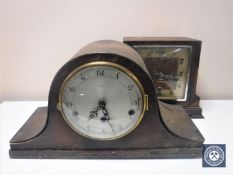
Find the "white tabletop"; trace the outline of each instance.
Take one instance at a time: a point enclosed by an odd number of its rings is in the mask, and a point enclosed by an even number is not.
[[[66,174],[71,175],[76,174],[83,175],[115,175],[113,174],[121,175],[125,174],[129,175],[144,174],[181,174],[189,175],[193,174],[197,175],[202,174],[210,175],[220,174],[224,175],[233,174],[233,140],[231,135],[233,135],[233,100],[207,100],[201,101],[201,105],[205,119],[195,119],[193,120],[205,138],[205,143],[214,144],[226,144],[226,168],[202,168],[202,159],[166,159],[144,160],[38,160],[10,159],[8,154],[9,146],[9,141],[13,136],[29,117],[38,106],[46,106],[48,102],[3,102],[0,106],[0,175],[13,175],[17,174],[32,175],[42,174],[57,175],[62,175]]]

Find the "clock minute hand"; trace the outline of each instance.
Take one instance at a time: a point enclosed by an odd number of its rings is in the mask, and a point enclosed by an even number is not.
[[[110,118],[107,111],[105,107],[102,107],[102,110],[104,117],[103,117],[100,119],[104,121],[107,120],[107,122]]]
[[[110,119],[107,111],[105,107],[106,105],[105,101],[99,101],[99,104],[98,104],[102,111],[104,116],[100,118],[102,120],[100,121],[105,121]]]
[[[106,108],[102,108],[102,110],[105,118],[106,117],[108,121],[110,119],[108,114],[108,110],[107,112]]]
[[[115,136],[115,132],[112,125],[109,120],[110,120],[109,114],[108,113],[105,107],[102,107],[102,110],[104,117],[101,118],[101,121],[106,121],[111,128],[113,133],[114,133]]]

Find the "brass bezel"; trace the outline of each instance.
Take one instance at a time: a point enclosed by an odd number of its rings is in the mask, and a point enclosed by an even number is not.
[[[110,62],[104,61],[94,61],[96,62],[92,62],[84,64],[73,70],[64,80],[60,89],[59,96],[59,102],[57,106],[57,108],[61,113],[64,119],[69,126],[75,131],[81,135],[87,138],[104,141],[109,140],[113,140],[121,138],[127,135],[135,129],[138,125],[142,119],[146,110],[148,110],[148,95],[145,94],[144,89],[142,85],[138,79],[131,71],[124,67],[118,64]],[[86,68],[90,67],[94,67],[95,66],[109,66],[117,69],[125,73],[135,82],[139,89],[141,93],[142,97],[142,111],[137,121],[132,128],[131,128],[125,133],[121,135],[115,137],[109,138],[97,138],[89,136],[83,133],[73,126],[68,120],[63,110],[62,103],[62,98],[64,94],[64,90],[65,86],[70,79],[78,72]]]

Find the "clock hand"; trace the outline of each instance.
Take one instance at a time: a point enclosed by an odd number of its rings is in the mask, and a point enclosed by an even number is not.
[[[104,116],[102,118],[101,116],[101,121],[106,121],[111,128],[113,133],[114,133],[115,136],[115,132],[112,126],[112,125],[109,120],[110,120],[110,118],[106,108],[104,107],[102,107],[102,111]]]
[[[103,119],[108,121],[110,119],[107,111],[105,107],[102,107],[102,110],[104,117],[101,118],[102,121]]]
[[[111,122],[110,124],[109,120],[107,120],[108,125],[110,126],[114,135],[115,135],[115,132],[113,128]]]
[[[88,121],[96,117],[98,117],[98,111],[102,108],[99,106],[97,106],[96,110],[92,111],[90,111],[90,115],[88,119]]]
[[[105,118],[107,119],[105,120],[109,120],[110,119],[108,113],[107,109],[106,108],[102,108],[103,113]]]
[[[109,116],[107,111],[105,107],[106,105],[107,104],[103,101],[100,101],[98,104],[97,108],[96,109],[96,110],[90,112],[90,117],[89,115],[88,121],[96,117],[98,117],[98,111],[101,110],[102,110],[102,111],[104,115],[104,117],[101,117],[101,121],[104,121],[109,120]]]
[[[97,117],[97,112],[96,111],[92,111],[91,110],[90,115],[88,119],[88,121],[96,117]]]

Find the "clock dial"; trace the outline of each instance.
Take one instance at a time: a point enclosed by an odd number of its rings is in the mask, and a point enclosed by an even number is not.
[[[130,71],[119,65],[107,62],[94,62],[83,66],[72,72],[64,82],[61,91],[60,104],[61,102],[61,109],[63,116],[67,122],[74,130],[83,135],[94,139],[109,140],[121,137],[125,135],[134,129],[140,121],[143,115],[145,109],[144,100],[144,92],[140,83]]]
[[[190,49],[190,47],[184,46],[163,46],[152,45],[148,46],[133,46],[142,57],[151,75],[157,90],[158,97],[161,99],[168,99],[180,101],[185,101],[187,97],[187,85],[189,72],[188,72]]]

